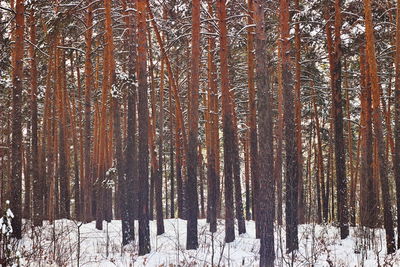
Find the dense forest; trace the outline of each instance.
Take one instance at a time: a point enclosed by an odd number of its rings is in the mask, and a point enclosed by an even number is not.
[[[0,263],[4,266],[83,266],[83,242],[102,233],[106,234],[104,258],[110,261],[114,242],[120,245],[120,259],[109,266],[365,266],[400,266],[400,147],[400,0],[155,0],[2,0],[0,4],[0,217]],[[172,245],[160,246],[161,241],[175,238],[177,260],[160,256],[160,251]],[[233,260],[234,251],[245,241],[253,240],[252,255]],[[357,260],[349,263],[332,252],[350,250]],[[203,257],[186,251],[201,251],[209,246],[213,249]],[[78,234],[69,234],[65,224],[75,228]],[[73,247],[65,245],[76,235],[78,239]],[[149,262],[149,255],[156,255],[157,261]],[[111,235],[108,226],[119,227]],[[69,251],[68,257],[60,252],[64,249]],[[304,238],[310,228],[313,233]]]

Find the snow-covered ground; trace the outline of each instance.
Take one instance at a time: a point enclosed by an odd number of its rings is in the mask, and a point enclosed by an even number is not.
[[[156,236],[156,221],[151,222],[151,240],[152,252],[144,256],[137,256],[137,243],[121,248],[121,221],[104,222],[104,230],[100,231],[95,229],[95,223],[83,224],[65,220],[59,220],[53,225],[46,224],[41,228],[32,229],[26,224],[24,239],[17,244],[13,244],[13,251],[21,253],[23,266],[78,266],[78,251],[80,243],[79,266],[206,266],[240,266],[258,266],[259,256],[259,242],[255,237],[255,226],[253,221],[247,222],[247,233],[237,237],[235,241],[229,244],[224,243],[224,231],[223,220],[219,220],[218,231],[212,236],[208,229],[208,225],[205,220],[199,220],[199,250],[185,250],[186,236],[186,221],[177,219],[166,219],[165,224],[166,233],[160,236]],[[277,227],[275,232],[276,266],[400,266],[400,252],[386,256],[384,230],[367,233],[359,228],[352,228],[350,237],[340,241],[338,228],[328,225],[324,226],[308,224],[300,226],[299,231],[300,250],[293,254],[288,255],[284,253],[285,243],[285,228]],[[366,238],[367,234],[374,238]]]

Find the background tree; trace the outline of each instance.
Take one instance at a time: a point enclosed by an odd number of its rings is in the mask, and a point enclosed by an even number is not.
[[[269,63],[269,59],[266,50],[267,39],[264,16],[265,6],[264,2],[258,0],[254,0],[254,20],[256,24],[255,51],[257,55],[256,62],[256,75],[257,95],[258,101],[257,106],[258,116],[257,120],[259,133],[259,147],[258,168],[260,175],[260,187],[267,191],[259,195],[260,203],[257,218],[260,224],[260,266],[274,266],[275,253],[274,248],[274,232],[275,198],[273,167],[273,124],[272,101],[272,95],[270,85]]]

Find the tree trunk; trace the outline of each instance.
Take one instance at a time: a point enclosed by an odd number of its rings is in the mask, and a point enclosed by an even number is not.
[[[291,49],[290,44],[290,37],[289,33],[290,27],[289,22],[290,18],[289,9],[289,0],[280,0],[280,15],[281,37],[281,46],[283,89],[284,117],[285,150],[286,158],[286,243],[286,248],[288,253],[298,249],[298,216],[297,212],[298,204],[298,160],[296,143],[296,139],[294,106],[293,77],[290,56]]]
[[[255,0],[254,18],[256,25],[255,50],[257,55],[256,62],[256,81],[258,92],[258,103],[257,108],[258,112],[259,148],[258,168],[260,175],[260,188],[265,190],[263,194],[259,194],[259,207],[257,215],[260,226],[260,266],[266,267],[268,266],[273,267],[275,255],[274,250],[274,226],[275,200],[273,168],[273,123],[272,100],[272,91],[270,87],[270,78],[268,70],[268,65],[269,59],[266,53],[267,49],[267,40],[264,17],[265,3],[260,0]]]
[[[218,95],[217,74],[216,65],[214,61],[214,51],[216,47],[214,37],[210,36],[208,38],[208,103],[208,107],[210,124],[210,128],[207,132],[209,141],[209,150],[207,156],[208,198],[208,204],[207,213],[210,225],[210,230],[213,234],[217,229],[217,225],[219,190],[220,177],[219,176],[219,134]],[[208,11],[211,17],[213,14],[212,0],[208,0]],[[209,24],[208,29],[210,33],[214,33],[214,28],[212,24]]]
[[[361,79],[360,83],[361,87],[361,131],[362,145],[361,158],[362,156],[360,174],[361,178],[360,185],[360,221],[361,225],[373,228],[377,227],[374,222],[377,222],[374,218],[378,212],[377,202],[375,195],[373,173],[373,143],[371,113],[372,113],[371,100],[371,94],[370,81],[367,68],[368,66],[365,56],[365,48],[363,45],[360,49],[360,65]]]
[[[38,117],[37,94],[38,89],[37,78],[37,71],[36,56],[35,47],[31,45],[29,49],[29,54],[31,58],[31,127],[32,141],[31,145],[32,149],[32,159],[36,162],[39,158],[38,130]],[[43,222],[43,178],[40,174],[41,160],[39,164],[32,164],[32,174],[33,196],[33,226],[42,226]],[[32,44],[36,44],[36,33],[35,16],[33,8],[30,13],[30,40]]]
[[[91,55],[92,47],[91,49],[92,41],[92,31],[93,18],[92,7],[93,6],[89,5],[86,17],[86,24],[87,28],[85,36],[85,89],[84,130],[84,159],[80,159],[84,161],[84,171],[85,171],[82,183],[83,183],[82,189],[84,193],[82,195],[82,200],[84,221],[87,223],[91,221],[93,217],[92,216],[92,180],[91,151],[91,101],[92,79],[92,66]],[[89,4],[90,0],[87,0],[87,4]]]
[[[254,28],[249,26],[247,35],[248,67],[248,76],[249,110],[249,138],[250,146],[249,150],[250,154],[250,162],[252,190],[252,217],[256,222],[256,232],[259,232],[257,217],[258,194],[259,186],[259,179],[257,174],[258,152],[258,148],[256,116],[256,94],[254,82],[254,39]],[[253,24],[254,0],[248,0],[248,8],[250,15],[248,18],[248,24]]]
[[[16,26],[15,33],[15,44],[14,48],[15,62],[12,62],[14,70],[12,77],[12,82],[13,86],[12,93],[12,111],[11,124],[12,122],[11,159],[12,162],[10,179],[11,183],[11,199],[10,208],[15,216],[12,220],[13,236],[18,239],[22,239],[22,96],[23,68],[24,44],[24,1],[20,0],[16,0],[15,13]]]
[[[147,40],[146,35],[147,30],[146,19],[146,0],[137,0],[138,42],[137,73],[138,71],[138,96],[139,100],[138,109],[139,149],[138,174],[139,172],[139,226],[139,255],[144,255],[150,252],[150,243],[149,214],[148,203],[149,199],[148,195],[149,189],[149,175],[148,171],[149,159],[148,136],[149,128],[149,119],[147,94],[148,86],[147,82],[146,43]]]
[[[395,66],[396,70],[395,83],[395,124],[394,135],[395,143],[393,164],[394,168],[394,172],[396,187],[397,211],[397,232],[400,233],[400,4],[397,0],[396,31],[396,47]],[[398,234],[397,247],[400,248],[400,234]]]
[[[222,99],[223,132],[224,164],[224,175],[225,197],[225,242],[229,243],[235,240],[234,223],[234,214],[233,191],[233,164],[234,160],[233,155],[234,138],[233,117],[233,110],[230,91],[228,64],[228,57],[229,53],[228,49],[227,21],[226,0],[217,0],[217,9],[219,22],[220,38],[221,83]]]
[[[186,249],[197,249],[198,247],[197,227],[198,207],[197,181],[198,153],[197,151],[198,147],[199,97],[199,86],[200,64],[200,59],[201,55],[200,48],[200,0],[194,0],[192,4],[192,36],[191,71],[189,94],[190,103],[188,113],[188,137],[187,166],[187,172],[188,178],[186,188],[186,204],[187,226],[187,232]]]
[[[341,29],[342,25],[341,12],[341,0],[335,0],[335,33],[333,57],[331,62],[332,66],[332,111],[334,127],[335,157],[336,180],[337,192],[337,204],[338,218],[341,235],[341,239],[345,239],[349,234],[348,215],[347,196],[347,191],[345,153],[345,143],[343,133],[343,126],[342,89],[342,80],[341,59],[342,55],[341,44]]]
[[[391,209],[389,184],[388,177],[388,164],[385,155],[385,148],[382,125],[382,117],[380,103],[380,87],[378,79],[378,74],[376,57],[375,52],[375,40],[373,30],[371,0],[364,0],[366,31],[366,57],[368,61],[369,69],[369,73],[371,81],[372,109],[372,119],[374,126],[374,134],[377,142],[378,162],[383,202],[384,220],[384,226],[386,233],[387,253],[390,254],[395,252],[395,247],[393,221]]]
[[[282,67],[282,63],[280,58],[281,48],[280,44],[278,42],[278,53],[279,57],[278,61],[277,80],[278,78],[277,105],[277,117],[278,115],[276,126],[276,151],[274,169],[274,180],[277,188],[276,197],[277,203],[276,208],[276,212],[277,222],[280,227],[283,223],[282,212],[283,214],[283,208],[282,201],[283,203],[282,182],[282,160],[283,138],[284,119],[283,106],[283,92]]]
[[[301,43],[300,22],[299,17],[295,24],[295,87],[295,109],[296,131],[296,141],[298,168],[298,219],[300,224],[304,223],[304,198],[303,175],[303,166],[302,143],[302,130],[301,119],[302,115],[301,111],[302,107],[301,96]],[[299,0],[295,0],[295,8],[298,15],[300,15],[300,11]]]
[[[325,196],[324,175],[323,155],[322,150],[321,130],[320,127],[318,111],[317,109],[316,96],[317,92],[314,88],[313,107],[314,105],[314,116],[316,128],[317,142],[316,157],[317,173],[317,177],[316,181],[317,185],[317,222],[318,224],[322,223],[322,212],[323,216],[324,222],[327,222],[327,210],[324,209],[327,200]],[[322,186],[322,191],[321,189]]]

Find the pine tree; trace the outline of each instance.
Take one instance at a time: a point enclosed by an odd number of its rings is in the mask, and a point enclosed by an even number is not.
[[[259,134],[258,138],[259,144],[258,170],[260,175],[260,188],[266,191],[258,196],[260,201],[257,216],[260,226],[260,266],[274,266],[274,260],[275,256],[274,247],[274,226],[275,204],[275,197],[273,167],[273,132],[272,91],[270,87],[270,76],[268,69],[267,40],[264,17],[265,3],[260,0],[254,0],[254,20],[256,24],[255,49],[257,55],[256,60],[256,79],[258,104],[257,102],[258,119],[257,117]]]
[[[192,41],[191,64],[191,73],[189,95],[190,102],[189,107],[188,141],[187,162],[187,174],[188,176],[186,188],[186,205],[187,227],[187,232],[186,249],[197,249],[198,247],[197,227],[198,207],[197,180],[197,172],[198,162],[197,158],[198,140],[199,102],[199,89],[200,59],[200,0],[195,0],[192,4]]]
[[[89,222],[92,218],[92,176],[91,153],[91,102],[92,80],[92,63],[91,59],[92,45],[92,34],[93,14],[92,7],[93,6],[89,5],[87,10],[86,19],[86,24],[87,28],[85,36],[85,94],[84,98],[85,102],[84,117],[84,160],[84,167],[83,188],[82,200],[84,219],[85,222]],[[90,4],[90,0],[87,0],[87,4]]]
[[[226,21],[227,17],[226,4],[226,0],[217,0],[217,7],[220,36],[220,54],[221,82],[222,102],[223,136],[224,162],[225,209],[225,241],[229,243],[235,240],[234,223],[234,214],[233,191],[233,152],[234,140],[233,117],[233,104],[231,98],[228,67],[228,57],[229,53],[228,48],[228,39]]]
[[[12,162],[10,179],[11,183],[11,200],[10,207],[15,216],[12,220],[13,236],[19,239],[22,239],[22,97],[23,75],[24,38],[24,29],[25,25],[24,14],[25,9],[23,0],[16,0],[15,9],[15,18],[16,22],[14,54],[15,58],[13,62],[13,69],[12,82],[13,86],[12,91],[12,121],[11,160]]]
[[[136,6],[137,4],[138,38],[138,47],[137,67],[138,77],[138,124],[139,134],[138,138],[139,150],[138,152],[140,156],[138,161],[139,187],[139,255],[143,255],[150,252],[149,209],[148,203],[149,181],[149,175],[148,171],[149,161],[148,135],[149,129],[149,119],[147,97],[147,91],[148,87],[147,82],[147,76],[146,51],[147,47],[146,26],[146,0],[137,0]]]
[[[393,219],[391,210],[389,185],[388,176],[388,165],[384,150],[385,148],[382,125],[382,118],[380,100],[380,86],[378,80],[378,74],[375,50],[375,40],[373,30],[371,4],[371,0],[364,0],[365,21],[366,31],[366,55],[368,62],[371,85],[372,105],[372,119],[374,127],[374,135],[376,139],[380,180],[383,202],[384,222],[384,226],[386,233],[387,253],[390,254],[395,252],[395,245],[394,234]]]
[[[343,126],[342,89],[342,69],[341,59],[342,55],[341,42],[341,29],[342,25],[341,10],[341,0],[335,0],[335,20],[334,47],[332,65],[333,70],[332,83],[332,112],[334,124],[335,154],[335,163],[337,190],[337,206],[339,223],[342,239],[346,238],[349,234],[347,197],[347,191],[345,155],[345,143],[343,133]]]
[[[397,232],[400,233],[400,4],[398,0],[397,2],[396,25],[396,44],[395,65],[396,69],[395,80],[395,124],[394,135],[395,143],[393,164],[394,168],[394,172],[396,187],[397,209]],[[400,248],[400,236],[398,233],[397,247]]]
[[[35,162],[39,157],[38,130],[38,118],[37,95],[38,90],[37,79],[37,71],[36,54],[34,46],[30,46],[29,50],[31,59],[31,125],[32,129],[31,130],[32,138],[31,142],[32,150],[32,158]],[[33,224],[36,226],[42,226],[43,214],[43,179],[40,174],[40,164],[32,164],[32,173],[33,195]],[[33,8],[30,12],[30,40],[32,44],[36,44],[36,31],[35,12]]]
[[[285,151],[286,157],[286,211],[286,248],[288,253],[298,249],[298,216],[297,212],[298,204],[298,159],[297,155],[294,104],[293,76],[290,57],[291,49],[289,35],[289,22],[290,18],[289,9],[289,0],[280,0],[280,13],[281,47],[281,55],[283,90],[284,122]]]

